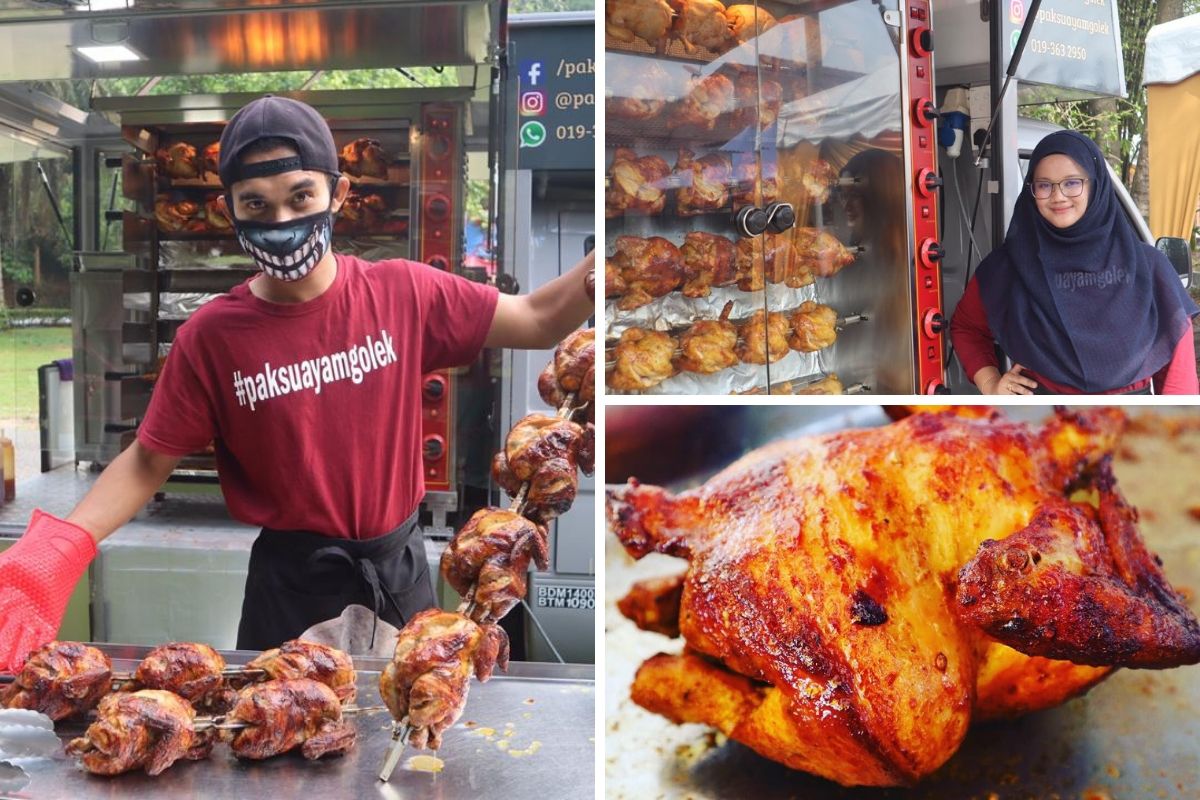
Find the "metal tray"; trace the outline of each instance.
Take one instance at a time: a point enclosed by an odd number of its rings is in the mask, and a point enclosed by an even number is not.
[[[218,745],[210,759],[193,762],[180,761],[155,778],[140,772],[111,777],[91,776],[67,756],[22,762],[31,779],[14,797],[44,799],[129,797],[148,798],[323,798],[327,800],[374,797],[393,798],[553,798],[593,796],[595,692],[591,665],[512,663],[508,674],[499,673],[484,685],[472,681],[465,712],[459,722],[445,734],[439,757],[446,763],[440,774],[407,769],[410,757],[427,752],[408,749],[388,784],[379,783],[377,774],[390,741],[391,720],[387,712],[353,718],[359,733],[358,745],[347,755],[308,762],[295,752],[262,761],[238,761],[225,745]],[[385,660],[357,657],[359,705],[379,704],[378,679]],[[132,670],[150,647],[96,645],[112,657],[114,670]],[[64,742],[85,730],[83,722],[60,722],[55,729]],[[228,664],[244,664],[257,654],[244,651],[223,652]]]
[[[1200,665],[1162,671],[1121,670],[1083,697],[1059,707],[1014,720],[973,726],[958,752],[940,770],[913,789],[851,789],[775,763],[734,742],[724,742],[705,725],[675,725],[634,705],[629,698],[629,686],[640,662],[657,652],[679,652],[680,642],[638,630],[616,610],[615,603],[638,578],[681,571],[681,561],[655,555],[634,563],[610,534],[606,538],[606,796],[615,800],[751,798],[758,800],[825,800],[937,800],[1150,800],[1200,797]],[[1187,510],[1200,507],[1194,475],[1200,448],[1200,411],[1189,409],[1194,429],[1173,437],[1130,432],[1119,454],[1115,469],[1123,491],[1142,511],[1142,535],[1163,560],[1171,583],[1186,595],[1193,610],[1200,614],[1200,521]],[[887,422],[878,408],[738,408],[729,425],[709,419],[704,436],[720,440],[730,430],[737,443],[713,441],[726,454],[719,464],[700,462],[702,472],[668,478],[675,489],[695,485],[732,460],[728,453],[746,451],[770,439]],[[1008,408],[1009,416],[1038,420],[1050,412],[1044,407]],[[1131,407],[1131,417],[1152,410]],[[1158,406],[1152,412],[1172,413]]]

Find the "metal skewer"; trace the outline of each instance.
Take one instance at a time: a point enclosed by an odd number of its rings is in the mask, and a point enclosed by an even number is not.
[[[210,717],[198,717],[193,720],[193,729],[197,731],[214,729],[219,730],[239,730],[254,726],[245,722],[225,722],[225,715]],[[347,706],[342,708],[342,716],[348,716],[375,713],[388,710],[385,705],[363,706]]]
[[[383,782],[389,781],[406,747],[407,742],[412,730],[412,725],[407,722],[407,718],[401,722],[394,722],[391,739],[391,743],[383,764],[378,775],[378,779]]]

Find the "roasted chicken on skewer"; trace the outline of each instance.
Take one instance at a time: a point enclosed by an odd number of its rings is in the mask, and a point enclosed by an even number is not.
[[[740,4],[727,6],[725,15],[728,20],[733,38],[739,44],[744,43],[775,26],[778,22],[771,13],[755,4]]]
[[[556,349],[554,357],[541,374],[538,381],[539,394],[546,403],[556,408],[562,407],[569,394],[574,394],[574,406],[589,405],[589,421],[593,421],[595,354],[595,329],[588,328],[576,330],[563,339]]]
[[[515,425],[507,436],[504,447],[493,459],[492,474],[499,485],[513,497],[517,497],[525,484],[529,484],[524,495],[522,514],[535,522],[545,524],[567,510],[574,501],[578,486],[578,468],[590,475],[594,465],[594,427],[590,423],[582,426],[564,419],[536,413],[526,416]]]
[[[343,708],[337,694],[326,684],[306,678],[272,680],[247,686],[238,693],[237,702],[224,720],[235,730],[223,730],[222,734],[237,757],[255,760],[269,758],[299,747],[305,759],[316,759],[328,754],[343,755],[355,745],[357,731],[343,716]]]
[[[655,47],[666,35],[674,15],[671,6],[664,0],[605,0],[605,28],[607,35],[618,41],[628,43],[640,38]]]
[[[806,165],[801,174],[801,183],[810,200],[818,205],[822,205],[827,202],[833,187],[837,184],[839,177],[837,171],[826,161],[822,159],[815,159]]]
[[[772,363],[781,359],[788,354],[788,339],[790,328],[787,318],[782,313],[770,312],[760,309],[742,324],[740,331],[741,340],[736,351],[740,360],[747,363],[760,364]]]
[[[685,236],[684,242],[679,249],[683,263],[685,282],[681,290],[685,297],[697,298],[709,296],[712,287],[721,287],[733,284],[737,276],[734,244],[725,237],[701,231],[689,231]]]
[[[677,370],[673,363],[677,345],[676,340],[667,333],[639,328],[629,328],[623,332],[614,351],[615,365],[607,380],[608,386],[619,391],[639,391],[651,388],[676,374]]]
[[[692,324],[679,340],[680,354],[674,363],[680,370],[703,374],[711,374],[736,365],[739,360],[737,353],[738,332],[736,326],[727,319],[734,303],[726,303],[719,320],[700,320]]]
[[[22,708],[41,712],[56,721],[84,713],[96,707],[102,697],[112,690],[112,672],[110,659],[97,648],[75,642],[51,641],[31,654],[13,683],[0,690],[0,706],[7,708]]]
[[[387,175],[387,155],[379,141],[364,137],[350,142],[342,148],[339,158],[341,170],[352,176],[385,179]]]
[[[841,269],[854,262],[856,255],[854,251],[844,245],[835,237],[823,229],[808,227],[798,227],[793,230],[793,243],[797,260],[805,270],[818,277],[827,278],[837,274]]]
[[[735,110],[731,118],[732,124],[739,128],[749,127],[757,122],[759,128],[766,129],[776,121],[782,102],[783,88],[779,82],[767,79],[760,80],[755,70],[739,74],[735,82]]]
[[[548,548],[546,528],[512,511],[489,507],[477,511],[453,537],[442,556],[440,566],[441,575],[462,597],[471,619],[480,624],[497,622],[526,596],[528,567],[531,560],[542,570],[548,569]]]
[[[456,722],[465,707],[471,673],[481,682],[487,681],[496,665],[507,670],[509,649],[508,637],[498,625],[481,626],[462,614],[432,608],[415,615],[400,632],[393,657],[380,676],[380,693],[394,719],[408,727],[408,742],[418,748],[439,749],[444,731]]]
[[[631,64],[629,59],[609,57],[608,62],[610,78],[606,82],[606,94],[605,109],[606,117],[612,119],[645,120],[653,119],[661,113],[667,104],[666,96],[670,96],[671,76],[658,62],[647,64],[641,59]]]
[[[209,645],[197,643],[169,643],[155,648],[141,661],[133,674],[131,683],[122,687],[123,691],[135,691],[141,689],[165,690],[180,696],[194,707],[209,713],[222,714],[232,706],[236,693],[226,682],[226,665],[222,656]]]
[[[608,517],[617,536],[635,558],[654,550],[688,560],[677,619],[688,648],[680,655],[656,655],[641,666],[632,690],[633,701],[676,722],[707,722],[771,759],[849,785],[891,786],[914,783],[939,768],[957,750],[972,720],[1012,716],[1054,706],[1089,689],[1118,666],[1159,668],[1200,662],[1200,624],[1171,587],[1134,528],[1136,516],[1117,492],[1110,465],[1125,419],[1118,409],[1060,411],[1042,427],[1011,422],[996,414],[917,413],[885,427],[777,442],[750,453],[699,488],[676,495],[635,483],[609,494]]]
[[[144,689],[129,693],[115,693],[102,698],[95,719],[82,736],[74,739],[66,747],[66,753],[79,757],[81,765],[89,772],[100,775],[114,775],[141,768],[151,775],[158,775],[180,759],[196,760],[208,757],[215,737],[210,734],[195,731],[195,710],[185,699],[169,691],[152,689]]]
[[[732,43],[732,35],[729,22],[725,14],[725,6],[718,0],[671,0],[671,4],[676,13],[671,32],[672,36],[680,41],[687,52],[694,52],[699,48],[704,48],[718,55],[724,53]]]
[[[776,202],[779,198],[779,190],[777,176],[777,164],[773,159],[763,158],[760,170],[757,157],[752,152],[735,155],[734,162],[732,200],[735,209],[746,205],[763,206]]]
[[[736,246],[737,285],[742,291],[753,292],[763,291],[766,282],[773,284],[783,283],[790,288],[801,288],[814,282],[813,276],[796,257],[790,238],[787,234],[740,239]]]
[[[830,346],[836,341],[837,333],[836,327],[838,319],[836,311],[827,305],[818,304],[812,301],[805,301],[790,317],[792,332],[789,342],[790,348],[802,352],[814,352]]]
[[[626,213],[661,214],[665,205],[667,185],[671,170],[666,161],[658,156],[637,156],[635,152],[627,148],[618,148],[614,153],[613,161],[609,171],[608,186],[605,196],[605,210],[606,218],[618,217]]]
[[[685,276],[683,259],[679,249],[664,237],[617,236],[615,243],[615,253],[611,260],[620,269],[620,277],[624,290],[623,296],[618,303],[618,309],[626,311],[636,309],[679,288]]]
[[[728,78],[718,73],[693,79],[682,99],[669,110],[666,122],[668,129],[675,129],[685,127],[693,127],[703,130],[712,130],[720,116],[734,111],[734,83]]]
[[[197,151],[194,146],[186,142],[178,142],[166,148],[162,148],[157,151],[156,156],[159,165],[170,178],[187,180],[201,177],[202,165],[197,157]]]
[[[719,211],[728,206],[730,198],[729,188],[732,182],[732,166],[729,154],[720,152],[709,153],[697,159],[690,150],[681,149],[674,170],[681,183],[676,196],[676,211],[681,216],[691,216]]]
[[[244,669],[248,671],[261,671],[270,679],[311,679],[328,686],[343,704],[353,702],[356,697],[356,674],[353,662],[348,654],[334,647],[300,639],[286,641],[279,647],[265,651],[247,664]]]

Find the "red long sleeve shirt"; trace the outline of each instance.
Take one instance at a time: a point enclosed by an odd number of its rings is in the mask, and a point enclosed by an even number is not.
[[[973,380],[976,373],[985,366],[1001,369],[994,347],[994,337],[989,325],[977,279],[972,277],[952,317],[950,329],[952,343],[968,377]],[[1171,361],[1160,370],[1139,380],[1128,386],[1109,390],[1102,394],[1122,394],[1142,390],[1152,381],[1155,394],[1200,394],[1200,381],[1198,381],[1193,333],[1190,326],[1177,343]],[[1055,382],[1026,367],[1023,372],[1052,393],[1065,394],[1083,394],[1082,390]]]

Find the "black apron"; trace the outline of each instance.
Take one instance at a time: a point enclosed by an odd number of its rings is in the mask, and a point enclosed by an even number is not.
[[[1148,395],[1152,394],[1151,384],[1147,384],[1146,386],[1140,389],[1132,390],[1127,392],[1117,393],[1117,396],[1124,395]],[[1050,390],[1039,384],[1033,390],[1033,395],[1056,395],[1057,393]]]
[[[252,546],[236,648],[244,650],[266,650],[296,637],[318,623],[337,618],[349,606],[356,603],[374,611],[376,624],[380,619],[399,629],[416,613],[436,605],[422,536],[416,513],[389,534],[366,540],[337,539],[305,531],[277,531],[264,528]]]

